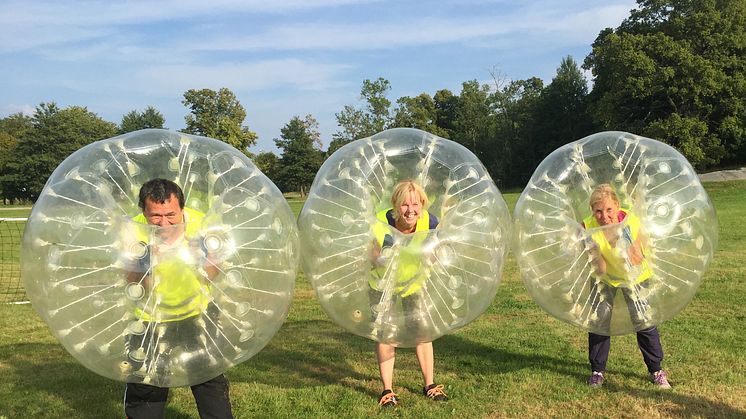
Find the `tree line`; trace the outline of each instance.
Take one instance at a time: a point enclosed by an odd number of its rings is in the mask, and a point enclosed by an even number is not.
[[[133,110],[124,115],[119,124],[106,121],[83,106],[70,106],[63,109],[53,102],[39,104],[31,117],[18,112],[0,120],[0,196],[4,202],[35,202],[49,176],[64,159],[77,150],[93,142],[129,132],[150,128],[164,128],[165,117],[156,109],[148,106],[144,111]],[[225,88],[215,91],[210,89],[190,90],[184,93],[183,103],[191,112],[185,117],[186,127],[181,132],[217,138],[247,153],[248,147],[256,142],[256,134],[243,125],[246,113],[243,107],[231,91]]]
[[[547,85],[538,77],[511,81],[494,69],[489,82],[465,81],[456,94],[448,89],[390,100],[391,83],[384,78],[362,81],[359,105],[346,105],[335,115],[339,127],[324,150],[317,120],[311,115],[293,117],[280,131],[280,137],[273,140],[281,154],[267,152],[251,155],[247,149],[258,137],[244,125],[246,111],[230,90],[188,90],[182,102],[189,110],[183,132],[221,139],[250,155],[259,168],[284,191],[306,192],[324,159],[346,143],[394,127],[414,127],[463,144],[482,161],[500,188],[522,188],[540,161],[558,147],[598,131],[611,130],[627,131],[666,142],[679,150],[699,171],[746,163],[746,0],[638,0],[637,6],[617,28],[603,29],[592,44],[592,52],[579,64],[568,56],[561,61],[553,78]],[[60,109],[53,103],[42,103],[31,116],[16,114],[0,120],[0,191],[4,199],[34,201],[52,170],[69,154],[88,143],[138,129],[163,127],[164,117],[152,107],[124,115],[119,125],[105,121],[85,108],[76,106]],[[583,69],[593,75],[590,90]]]

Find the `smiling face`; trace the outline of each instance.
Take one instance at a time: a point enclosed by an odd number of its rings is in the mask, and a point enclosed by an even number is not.
[[[417,220],[421,217],[424,210],[428,203],[427,195],[419,184],[412,179],[399,181],[394,187],[392,191],[391,201],[395,223],[395,227],[401,232],[406,234],[413,233],[416,227]]]
[[[416,226],[416,224],[422,213],[422,201],[421,201],[418,193],[414,191],[410,191],[405,197],[404,201],[398,206],[398,214],[399,216],[396,223],[399,230],[405,232],[411,232]]]
[[[162,203],[149,199],[149,198],[145,200],[145,205],[143,212],[147,220],[148,224],[155,225],[162,227],[183,223],[183,211],[179,204],[178,199],[172,194],[169,198]]]
[[[168,199],[161,203],[148,198],[145,201],[143,212],[148,224],[163,227],[168,227],[184,223],[183,210],[179,204],[178,198],[172,194]],[[160,231],[161,239],[167,243],[171,242],[180,236],[182,229],[178,228],[166,228]]]
[[[591,208],[593,215],[597,222],[602,226],[618,223],[619,203],[610,197],[604,197],[603,199],[599,200],[592,205]]]

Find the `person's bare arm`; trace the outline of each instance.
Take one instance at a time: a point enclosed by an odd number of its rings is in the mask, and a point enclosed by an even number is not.
[[[148,290],[151,284],[150,273],[151,266],[152,248],[143,242],[140,243],[146,248],[145,254],[138,258],[134,258],[128,261],[125,273],[126,279],[128,283],[138,283]]]
[[[218,263],[212,254],[208,252],[206,258],[203,268],[206,274],[208,279],[211,280],[218,276],[221,270]]]
[[[644,258],[643,248],[642,244],[641,235],[638,235],[637,239],[634,240],[630,245],[628,249],[628,259],[630,264],[635,265],[640,265]]]
[[[605,260],[601,254],[599,248],[598,244],[592,239],[588,237],[587,242],[588,250],[592,258],[592,264],[594,265],[596,274],[600,276],[605,274],[607,269],[607,265]]]

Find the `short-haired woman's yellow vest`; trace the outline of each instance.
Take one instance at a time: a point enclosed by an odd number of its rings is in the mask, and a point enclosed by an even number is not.
[[[627,250],[622,247],[612,247],[605,235],[603,229],[592,215],[583,220],[586,229],[592,230],[591,237],[595,243],[599,246],[600,253],[606,262],[606,273],[600,278],[608,284],[615,287],[625,284],[635,284],[640,283],[648,279],[652,276],[652,271],[645,257],[635,271],[630,272],[626,267],[626,261],[621,252]],[[625,219],[619,224],[626,224],[622,228],[628,229],[630,239],[633,242],[638,238],[641,224],[640,219],[628,210],[624,209],[619,210],[625,214]],[[620,245],[625,238],[620,237],[617,242]],[[632,279],[632,275],[637,276]]]
[[[424,208],[420,217],[417,221],[411,241],[405,246],[399,247],[396,263],[396,271],[392,274],[395,281],[394,290],[400,297],[407,297],[419,291],[422,287],[427,277],[421,268],[421,261],[422,255],[421,251],[422,243],[428,235],[421,233],[430,230],[430,215]],[[386,215],[390,208],[377,212],[376,216],[379,222],[372,227],[379,247],[383,247],[385,238],[389,231],[389,224]],[[371,271],[372,276],[369,280],[370,287],[381,292],[385,286],[382,282],[383,277],[390,263],[385,266],[376,268]]]
[[[198,315],[206,309],[210,299],[209,287],[194,267],[177,258],[171,258],[163,261],[156,261],[155,266],[151,264],[151,278],[154,285],[149,297],[151,300],[144,309],[137,307],[135,313],[142,321],[172,322],[181,320]],[[204,214],[194,209],[184,208],[185,233],[181,246],[190,246],[189,240],[197,240]],[[144,224],[148,224],[145,216],[141,214],[134,217],[133,221]],[[139,238],[146,244],[150,243],[150,238],[144,236]],[[161,301],[156,307],[153,299]]]

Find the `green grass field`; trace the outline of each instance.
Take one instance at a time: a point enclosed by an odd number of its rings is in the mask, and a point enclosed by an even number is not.
[[[434,404],[420,395],[421,380],[413,349],[399,350],[394,388],[403,402],[393,411],[380,411],[376,402],[380,389],[372,341],[349,334],[328,320],[307,281],[300,274],[293,304],[286,323],[266,348],[250,360],[228,371],[235,417],[366,417],[372,415],[419,418],[464,417],[672,417],[701,418],[746,417],[746,341],[742,334],[746,327],[746,223],[746,181],[705,184],[718,212],[721,246],[693,302],[678,316],[660,327],[666,358],[664,362],[674,388],[669,391],[656,390],[646,379],[646,370],[633,335],[614,338],[604,388],[590,389],[584,384],[588,373],[585,332],[547,316],[529,297],[519,277],[515,261],[511,256],[496,297],[489,310],[468,326],[435,342],[436,381],[444,384],[451,401]],[[1,305],[0,318],[0,418],[123,417],[122,402],[124,384],[100,377],[81,366],[59,345],[29,305]],[[196,410],[189,388],[173,389],[167,413],[168,418],[195,418]],[[517,193],[505,196],[511,208],[517,199]],[[291,205],[297,213],[303,203],[292,200]]]
[[[0,218],[27,217],[30,212],[31,207],[26,205],[20,206],[0,206]]]

